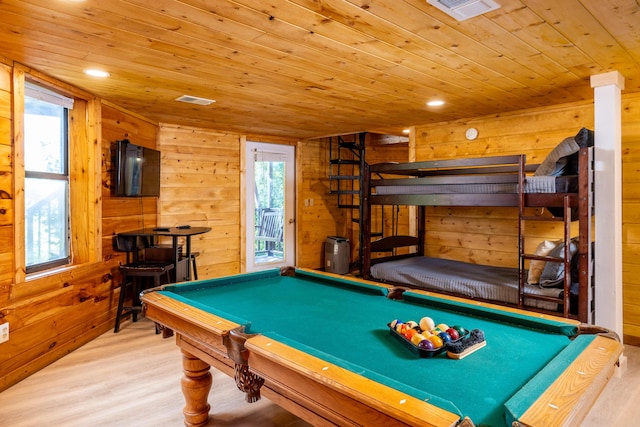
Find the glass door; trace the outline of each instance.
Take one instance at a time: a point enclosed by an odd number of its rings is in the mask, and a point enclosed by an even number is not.
[[[251,142],[247,142],[246,153],[246,224],[247,234],[246,249],[247,271],[256,271],[271,268],[295,265],[295,220],[294,216],[295,182],[295,148],[291,146]]]

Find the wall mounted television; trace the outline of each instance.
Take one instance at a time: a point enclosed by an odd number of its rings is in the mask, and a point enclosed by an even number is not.
[[[136,145],[125,139],[118,141],[114,144],[115,151],[114,155],[115,175],[115,180],[114,195],[120,197],[158,197],[160,192],[160,152],[156,150]]]

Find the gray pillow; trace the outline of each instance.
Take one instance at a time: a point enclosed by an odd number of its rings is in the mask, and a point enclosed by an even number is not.
[[[534,173],[534,176],[562,176],[564,173],[569,161],[569,156],[578,152],[580,148],[574,137],[568,137],[555,147],[538,167]]]
[[[563,282],[564,276],[564,262],[547,262],[541,275],[539,283],[541,287],[553,287]],[[553,257],[564,259],[565,242],[561,242],[550,252],[548,256]],[[571,262],[578,251],[578,239],[575,238],[570,240],[570,246],[569,250]]]

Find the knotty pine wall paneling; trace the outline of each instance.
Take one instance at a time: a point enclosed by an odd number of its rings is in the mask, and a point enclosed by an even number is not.
[[[240,254],[241,242],[240,157],[241,137],[236,134],[229,134],[203,129],[161,124],[158,139],[158,147],[161,152],[162,163],[161,174],[161,198],[159,204],[159,223],[165,226],[188,224],[194,226],[211,227],[211,232],[192,237],[192,251],[200,252],[197,262],[199,279],[209,278],[241,273],[241,259]]]
[[[297,266],[320,269],[324,269],[324,250],[326,238],[330,236],[341,236],[349,239],[352,247],[357,238],[352,231],[350,210],[337,207],[338,202],[337,195],[330,194],[329,169],[329,138],[302,141],[297,144],[297,165],[296,169],[297,199]]]
[[[623,299],[623,313],[624,343],[640,346],[640,93],[622,96],[622,213]]]
[[[3,205],[12,206],[0,216],[0,239],[3,248],[0,257],[2,268],[0,280],[0,321],[10,323],[10,340],[0,345],[0,391],[8,387],[60,358],[113,327],[113,319],[115,310],[112,271],[118,262],[109,260],[110,252],[100,252],[100,235],[102,231],[102,199],[99,189],[101,184],[100,159],[102,141],[100,104],[91,95],[18,64],[0,66],[0,168]],[[23,234],[14,228],[23,222],[23,218],[16,218],[17,209],[12,209],[17,192],[22,192],[22,181],[13,179],[23,173],[14,169],[19,162],[13,163],[14,153],[22,151],[14,146],[20,127],[12,123],[21,123],[21,101],[11,105],[11,98],[20,99],[21,92],[15,93],[25,76],[59,89],[68,95],[76,97],[78,108],[72,112],[70,134],[73,141],[71,171],[71,200],[76,208],[71,214],[74,237],[72,238],[73,264],[67,267],[30,275],[25,280],[22,268],[18,269],[20,250],[13,236]]]
[[[193,250],[201,252],[197,260],[199,278],[210,278],[242,272],[242,255],[244,235],[242,221],[244,205],[241,176],[242,152],[241,147],[246,138],[235,134],[203,129],[161,124],[157,145],[162,154],[162,189],[159,210],[159,223],[169,226],[183,224],[211,227],[213,231],[192,238]],[[319,268],[323,266],[324,242],[328,235],[343,235],[347,231],[343,212],[335,207],[336,202],[328,191],[328,145],[321,141],[307,141],[296,144],[296,267]],[[247,140],[294,145],[295,141],[281,140],[275,141],[252,134]]]
[[[10,66],[0,63],[0,307],[4,306],[8,301],[11,284],[13,280],[13,215],[13,184],[12,161],[12,117],[11,90],[12,70]],[[0,311],[0,322],[2,322],[2,315]]]

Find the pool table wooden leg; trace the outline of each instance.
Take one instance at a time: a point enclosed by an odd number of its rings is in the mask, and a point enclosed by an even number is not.
[[[186,402],[183,412],[186,427],[199,427],[207,425],[209,416],[210,406],[208,402],[208,397],[212,382],[212,376],[210,372],[210,366],[191,354],[183,350],[182,352],[183,370],[184,375],[181,380],[182,391]]]

